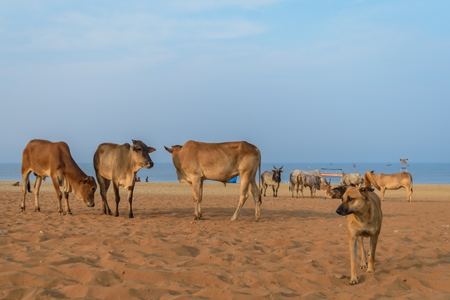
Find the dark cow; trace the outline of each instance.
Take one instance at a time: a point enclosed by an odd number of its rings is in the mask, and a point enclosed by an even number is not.
[[[255,146],[245,141],[239,142],[209,143],[200,142],[189,140],[182,146],[176,145],[171,148],[165,147],[168,152],[172,154],[172,160],[177,172],[177,176],[180,182],[188,184],[193,187],[194,213],[194,220],[202,218],[202,211],[201,206],[204,180],[211,180],[223,182],[224,184],[233,177],[239,175],[241,184],[240,189],[240,199],[236,210],[231,219],[236,220],[242,207],[247,199],[250,186],[255,204],[255,221],[259,221],[260,215],[261,196],[257,186],[255,178],[257,170],[260,169],[261,159],[261,155],[259,149]]]
[[[277,169],[274,165],[273,168],[274,168],[271,172],[267,171],[266,171],[261,174],[262,186],[261,193],[262,193],[264,189],[264,196],[266,196],[266,190],[268,186],[272,186],[273,192],[273,197],[277,197],[277,193],[281,182],[281,175],[283,166]]]
[[[58,210],[60,214],[72,214],[68,199],[69,193],[73,191],[78,198],[83,200],[89,207],[95,207],[94,197],[97,186],[93,176],[88,176],[81,170],[72,157],[68,145],[64,142],[53,142],[45,140],[31,140],[23,150],[21,173],[22,171],[22,198],[21,211],[25,211],[25,199],[27,191],[30,192],[29,173],[34,172],[36,179],[34,191],[35,203],[35,211],[40,211],[39,200],[39,192],[42,181],[45,177],[50,177],[57,195],[58,201]],[[63,211],[61,201],[64,195],[65,203],[65,211]],[[60,189],[61,185],[64,188],[62,193]]]
[[[321,180],[320,179],[321,177],[319,176],[307,174],[301,174],[298,176],[302,176],[303,187],[309,187],[311,194],[311,198],[315,197],[316,195],[316,190],[320,190],[320,184]]]
[[[119,186],[125,188],[128,192],[127,198],[129,203],[129,218],[133,218],[132,204],[136,173],[142,168],[150,169],[154,165],[149,155],[157,149],[149,147],[140,140],[132,140],[132,145],[126,143],[121,145],[110,143],[104,143],[99,145],[94,155],[94,167],[96,174],[97,180],[100,186],[100,192],[102,199],[102,205],[103,214],[113,215],[107,201],[107,191],[112,180],[115,196],[116,208],[114,216],[119,216],[118,206],[120,201]]]

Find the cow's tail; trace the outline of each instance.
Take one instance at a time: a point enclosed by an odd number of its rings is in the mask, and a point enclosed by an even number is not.
[[[413,178],[411,174],[409,172],[408,174],[410,178],[411,186],[410,184],[411,193],[413,193]]]
[[[258,174],[259,182],[258,180],[259,188],[258,186],[259,196],[259,203],[262,204],[262,194],[261,177],[261,157],[260,160],[258,168]]]
[[[364,180],[365,187],[370,187],[372,185],[378,190],[380,190],[381,189],[377,182],[373,176],[374,175],[373,172],[375,171],[368,171],[365,173]]]
[[[31,180],[27,179],[27,189],[30,194],[31,192],[30,181]]]

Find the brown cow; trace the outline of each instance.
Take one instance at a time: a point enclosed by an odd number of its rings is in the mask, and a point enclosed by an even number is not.
[[[127,198],[129,202],[129,218],[134,218],[132,210],[132,203],[136,174],[143,167],[149,169],[153,167],[153,163],[149,155],[157,149],[148,146],[140,140],[132,140],[133,145],[126,143],[121,145],[110,143],[104,143],[99,145],[94,155],[94,167],[96,174],[97,180],[100,186],[100,192],[102,199],[102,205],[103,214],[113,215],[108,205],[107,198],[107,191],[112,180],[115,196],[116,206],[115,217],[119,216],[118,207],[120,201],[119,186],[124,187],[128,192]]]
[[[255,146],[244,141],[240,142],[208,143],[199,142],[190,140],[186,142],[183,146],[176,145],[171,148],[165,147],[168,152],[172,154],[172,159],[180,182],[191,185],[193,189],[194,211],[194,220],[202,218],[202,211],[201,206],[204,180],[213,180],[225,183],[233,177],[239,175],[241,183],[240,190],[240,199],[236,210],[231,219],[236,220],[242,207],[247,199],[250,185],[255,204],[255,221],[259,221],[260,215],[261,195],[257,186],[255,177],[258,167],[260,171],[261,157],[259,149]]]
[[[384,201],[385,190],[396,190],[402,188],[402,187],[406,189],[407,194],[409,202],[413,201],[412,200],[412,195],[413,191],[412,186],[413,179],[411,174],[407,172],[403,172],[392,174],[384,174],[382,173],[378,174],[374,174],[374,171],[369,171],[365,173],[364,181],[366,187],[370,187],[372,183],[376,189],[381,190],[382,195],[381,200]]]
[[[45,177],[50,177],[57,194],[59,214],[72,214],[69,204],[68,194],[73,191],[78,198],[83,200],[89,207],[95,207],[94,196],[97,186],[93,176],[88,176],[81,170],[72,157],[68,145],[64,142],[52,142],[45,140],[31,140],[23,150],[22,165],[22,200],[21,211],[25,211],[25,199],[27,191],[30,192],[29,174],[33,171],[36,176],[34,192],[35,202],[35,211],[40,211],[39,200],[39,192],[42,181]],[[64,194],[65,202],[65,211],[63,212],[61,200]],[[64,188],[61,194],[60,186]]]

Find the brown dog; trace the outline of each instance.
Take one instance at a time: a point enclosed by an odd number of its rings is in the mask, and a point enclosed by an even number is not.
[[[366,273],[373,273],[373,266],[375,258],[375,253],[379,234],[381,229],[382,219],[381,203],[379,197],[374,193],[372,188],[364,188],[351,187],[347,189],[342,198],[342,204],[337,208],[336,212],[341,215],[346,216],[348,221],[349,247],[350,253],[351,273],[351,277],[349,282],[351,285],[359,283],[356,273],[356,243],[358,243],[361,251],[361,261],[360,268],[367,268]],[[370,250],[368,260],[368,266],[366,260],[366,254],[363,243],[363,237],[370,237]]]

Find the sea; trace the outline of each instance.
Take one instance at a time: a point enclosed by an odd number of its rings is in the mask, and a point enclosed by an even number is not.
[[[263,162],[261,168],[261,173],[266,170],[270,171],[275,167],[283,167],[282,182],[289,182],[289,173],[296,169],[309,171],[318,170],[325,172],[359,173],[363,175],[367,171],[373,170],[377,173],[383,173],[388,174],[400,172],[402,166],[407,168],[407,171],[412,174],[414,184],[450,184],[450,163],[410,163],[406,165],[398,163],[339,163],[287,163],[279,162],[273,163]],[[141,169],[137,174],[143,183],[148,179],[148,182],[178,182],[175,169],[171,162],[157,163],[157,161],[152,169]],[[0,163],[0,181],[21,181],[21,163]],[[92,163],[78,163],[81,169],[87,174],[96,177]],[[340,182],[340,177],[326,177],[331,180],[332,185]],[[34,175],[31,175],[29,179],[34,180]]]

